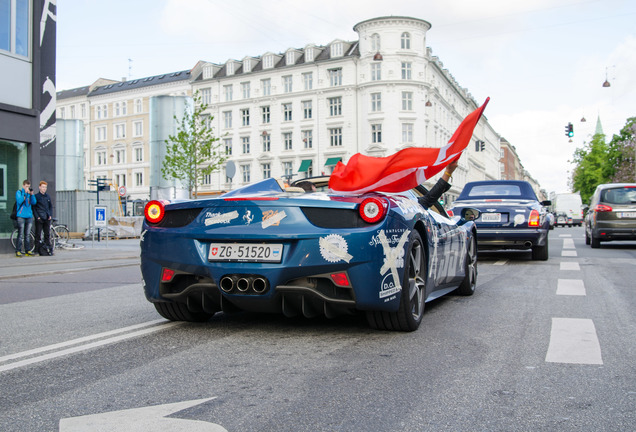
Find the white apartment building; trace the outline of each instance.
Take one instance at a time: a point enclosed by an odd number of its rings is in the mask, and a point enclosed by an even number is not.
[[[237,169],[233,178],[229,178],[225,168],[206,177],[199,191],[212,193],[228,190],[269,177],[285,177],[290,180],[331,173],[338,161],[346,162],[355,153],[377,156],[387,156],[407,147],[441,147],[447,143],[461,121],[480,105],[455,79],[426,45],[426,35],[431,26],[427,21],[408,17],[378,17],[354,25],[358,41],[335,40],[324,46],[310,44],[301,49],[290,48],[284,52],[267,52],[258,57],[248,57],[219,64],[201,61],[191,70],[130,81],[99,83],[87,88],[58,92],[58,118],[76,117],[85,121],[85,179],[112,178],[114,186],[126,185],[130,199],[148,199],[150,195],[149,170],[159,169],[150,165],[148,138],[150,124],[149,99],[158,95],[189,95],[199,92],[207,108],[215,134]],[[477,126],[473,138],[461,159],[446,200],[452,202],[467,181],[500,178],[500,138],[484,116]]]

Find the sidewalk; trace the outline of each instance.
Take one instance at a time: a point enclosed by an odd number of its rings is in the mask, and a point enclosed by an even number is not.
[[[107,268],[138,264],[140,253],[139,238],[131,239],[113,240],[96,242],[76,240],[70,242],[85,248],[68,250],[56,248],[55,255],[49,256],[16,257],[14,253],[0,254],[0,279],[13,278],[33,273],[32,268],[37,265],[37,274],[61,273],[96,268]]]

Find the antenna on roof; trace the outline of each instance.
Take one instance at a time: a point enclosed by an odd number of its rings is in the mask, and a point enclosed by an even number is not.
[[[129,80],[131,78],[132,64],[133,60],[129,58],[128,61],[128,76]]]

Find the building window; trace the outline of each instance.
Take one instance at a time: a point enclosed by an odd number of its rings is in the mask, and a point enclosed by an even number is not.
[[[248,136],[246,137],[241,137],[242,144],[242,148],[243,154],[249,154],[250,152],[250,137]]]
[[[284,176],[290,178],[290,180],[293,175],[293,163],[291,162],[283,162],[283,166]]]
[[[133,124],[133,136],[136,137],[141,137],[143,134],[143,121],[139,120],[140,121],[134,121]]]
[[[312,130],[304,130],[300,133],[302,134],[302,139],[304,144],[304,148],[307,149],[311,149],[313,146],[313,135]]]
[[[293,65],[295,62],[295,53],[292,51],[291,51],[286,54],[286,65]]]
[[[269,163],[263,163],[262,165],[261,163],[262,173],[264,179],[271,178],[271,164]]]
[[[402,110],[409,111],[410,111],[414,108],[412,108],[413,94],[412,92],[402,92]]]
[[[245,83],[241,83],[242,95],[244,100],[245,99],[250,98],[250,83],[248,82],[243,82]]]
[[[126,137],[126,124],[122,123],[123,124],[116,124],[114,127],[115,132],[114,135],[115,139],[121,139]]]
[[[115,185],[120,186],[126,186],[126,174],[116,174],[115,177]]]
[[[330,128],[329,131],[330,145],[331,147],[342,146],[342,128]]]
[[[338,116],[342,115],[342,97],[335,97],[331,98],[328,98],[329,111],[329,115],[332,116]]]
[[[401,65],[401,71],[402,79],[406,80],[410,80],[412,75],[411,74],[411,63],[409,62],[402,62]]]
[[[223,114],[224,124],[224,128],[232,128],[232,112],[230,111],[224,111]]]
[[[340,42],[336,42],[331,45],[331,57],[338,57],[343,55],[343,44]]]
[[[127,115],[127,104],[124,100],[124,102],[116,102],[114,105],[114,116],[117,117],[123,116]]]
[[[229,156],[232,155],[232,139],[230,138],[226,138],[223,140],[225,149],[225,154]]]
[[[225,101],[232,101],[233,99],[233,85],[225,85],[223,86],[224,92]]]
[[[243,183],[248,183],[251,181],[250,166],[251,165],[245,164],[240,166],[242,175],[242,179]]]
[[[372,81],[381,80],[381,63],[372,63],[371,66],[371,79]]]
[[[402,126],[402,142],[405,143],[412,143],[413,141],[413,124],[409,123],[403,123]]]
[[[335,69],[329,69],[330,86],[341,86],[342,84],[342,68],[339,68]]]
[[[379,52],[381,48],[381,41],[380,36],[376,33],[371,36],[371,51],[375,53],[375,52]]]
[[[96,165],[105,165],[107,164],[106,155],[106,151],[104,150],[99,150],[95,152],[95,159]]]
[[[108,118],[108,105],[97,105],[96,108],[96,115],[97,119]]]
[[[207,174],[203,176],[202,183],[204,185],[210,185],[212,180],[211,175],[212,174]]]
[[[70,107],[70,119],[75,119],[75,107],[74,105]]]
[[[262,95],[265,96],[270,96],[271,94],[271,79],[263,79],[262,81],[261,79]]]
[[[210,104],[211,100],[211,89],[209,88],[205,88],[201,90],[201,102],[206,105]]]
[[[283,136],[284,150],[292,150],[292,133],[290,132],[286,132],[281,135]]]
[[[378,112],[382,110],[381,101],[382,103],[381,93],[371,93],[371,111],[374,112]]]
[[[303,73],[302,76],[303,82],[303,86],[304,90],[312,90],[313,88],[313,74],[314,73],[311,72],[307,73]]]
[[[292,92],[293,86],[292,76],[290,75],[288,76],[284,76],[283,79],[283,83],[284,91],[285,93],[289,93]]]
[[[125,149],[116,149],[115,152],[115,163],[119,164],[123,164],[126,163],[126,153]]]
[[[290,103],[284,103],[283,105],[282,103],[283,113],[283,117],[284,121],[292,121],[292,104]]]
[[[265,124],[270,123],[271,119],[270,110],[270,106],[263,106],[261,107],[262,117],[262,123]]]
[[[81,104],[80,107],[81,117],[82,119],[86,118],[86,113],[87,115],[86,108],[86,104]]]
[[[272,68],[273,66],[273,57],[272,55],[268,55],[264,57],[263,62],[263,68]]]
[[[250,124],[250,116],[249,109],[241,109],[241,112],[242,126],[249,126]]]
[[[264,133],[260,136],[262,136],[263,152],[270,152],[271,150],[271,135],[266,133]]]
[[[243,62],[243,71],[244,73],[251,72],[251,62],[249,59],[245,59]]]
[[[302,101],[303,111],[303,118],[306,119],[311,119],[312,117],[312,101],[310,100],[308,101]]]
[[[136,147],[135,149],[134,147],[135,162],[142,162],[143,160],[143,148],[141,147]]]
[[[410,34],[406,32],[403,32],[401,36],[401,49],[409,49],[411,48],[410,41]]]
[[[310,62],[314,60],[314,52],[313,48],[309,48],[305,50],[305,60],[306,62]]]
[[[135,113],[140,113],[144,110],[143,109],[142,99],[136,99],[135,102]]]
[[[138,186],[143,186],[143,173],[141,172],[136,172],[135,175],[135,186],[140,187]]]
[[[100,126],[95,128],[96,134],[96,141],[106,141],[107,137],[106,132],[107,130],[106,126]]]
[[[6,51],[13,54],[24,57],[29,57],[30,53],[29,48],[31,43],[30,39],[31,29],[30,20],[31,16],[30,7],[31,2],[26,0],[20,0],[14,1],[8,0],[4,0],[0,2],[0,50]]]
[[[59,117],[62,119],[66,118],[65,117],[65,107],[61,107],[59,110]]]
[[[233,75],[235,71],[235,66],[234,62],[230,61],[232,62],[228,62],[226,66],[227,66],[226,71],[227,69],[227,75]]]
[[[372,124],[371,127],[372,139],[372,143],[381,143],[382,141],[382,125],[380,124]]]

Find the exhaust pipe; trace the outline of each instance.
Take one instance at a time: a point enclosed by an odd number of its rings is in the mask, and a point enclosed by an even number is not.
[[[246,278],[239,278],[236,285],[237,289],[241,292],[244,292],[248,290],[250,285],[250,281]]]
[[[228,293],[231,292],[234,287],[234,280],[230,277],[225,276],[221,279],[220,283],[220,287],[223,291]]]
[[[531,241],[527,241],[524,243],[524,247],[529,248],[531,248],[533,244]]]
[[[253,291],[259,294],[264,292],[265,291],[267,287],[267,283],[264,278],[254,278],[252,285]]]

